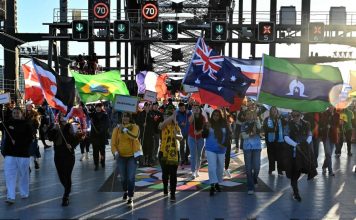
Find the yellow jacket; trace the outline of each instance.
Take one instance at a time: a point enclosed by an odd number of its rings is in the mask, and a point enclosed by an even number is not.
[[[139,127],[135,124],[127,124],[125,125],[121,125],[120,128],[116,127],[114,129],[112,133],[111,143],[111,147],[112,153],[118,152],[121,157],[129,157],[134,156],[134,153],[141,150],[141,146],[139,140],[138,141],[139,131]],[[122,132],[123,127],[128,129],[127,133]]]

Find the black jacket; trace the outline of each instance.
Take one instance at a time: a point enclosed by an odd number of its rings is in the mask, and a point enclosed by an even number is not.
[[[71,124],[66,124],[65,126],[61,128],[61,132],[60,133],[59,126],[60,125],[55,125],[54,127],[49,130],[48,135],[49,140],[53,141],[54,145],[54,150],[56,155],[66,155],[70,154],[74,155],[74,151],[75,147],[79,144],[80,140],[81,137],[72,133],[71,130]],[[69,149],[66,145],[67,142],[70,146],[71,144],[71,149]]]
[[[5,142],[4,147],[2,153],[4,156],[25,157],[29,157],[29,150],[31,146],[33,136],[32,135],[32,129],[33,129],[30,123],[26,120],[11,120],[1,125],[1,127],[6,126],[6,130],[10,133],[4,132],[5,136]],[[15,144],[13,144],[11,139],[10,136],[12,137],[15,142]]]

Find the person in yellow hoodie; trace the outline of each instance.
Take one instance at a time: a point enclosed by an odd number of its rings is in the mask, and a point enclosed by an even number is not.
[[[133,206],[133,200],[135,184],[135,175],[139,158],[143,155],[142,152],[140,143],[138,139],[140,130],[138,126],[132,122],[132,117],[131,113],[125,112],[122,115],[122,124],[118,124],[114,129],[112,133],[111,146],[112,152],[117,162],[120,174],[122,187],[124,192],[123,198],[129,206]]]

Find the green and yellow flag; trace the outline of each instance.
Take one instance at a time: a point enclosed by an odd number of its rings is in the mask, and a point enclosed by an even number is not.
[[[70,70],[75,80],[75,85],[81,99],[84,103],[97,101],[100,100],[104,100],[113,101],[116,94],[129,95],[129,92],[126,86],[125,82],[122,81],[120,72],[117,70],[113,70],[106,72],[94,75],[87,75],[81,74],[73,70]]]

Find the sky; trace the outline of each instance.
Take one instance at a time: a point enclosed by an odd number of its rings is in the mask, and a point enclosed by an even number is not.
[[[59,0],[17,0],[18,16],[18,32],[24,33],[29,32],[37,32],[48,33],[48,26],[42,23],[53,23],[53,13],[55,8],[59,8]],[[311,0],[311,13],[323,14],[317,18],[327,20],[329,11],[331,6],[345,6],[348,16],[349,22],[356,23],[356,5],[353,0]],[[356,57],[356,48],[352,48],[348,46],[342,45],[316,44],[318,45],[310,45],[310,52],[318,52],[319,56],[333,56],[334,51],[349,51],[353,52],[353,57]],[[299,57],[300,49],[299,45],[276,44],[276,57]],[[263,19],[263,14],[269,18],[268,12],[269,10],[269,0],[257,0],[257,19]],[[69,42],[69,54],[73,55],[81,53],[87,54],[87,43]],[[301,0],[277,0],[277,10],[279,10],[281,6],[295,6],[298,13],[301,11]],[[86,0],[68,0],[68,9],[87,9],[88,1]],[[256,56],[259,57],[264,53],[268,53],[268,45],[256,45]],[[98,55],[104,55],[104,43],[100,42],[95,44],[95,50]],[[248,59],[250,50],[248,44],[244,44],[243,49],[243,57]],[[251,11],[251,0],[244,0],[244,11]],[[41,45],[47,47],[48,43],[45,41],[41,42],[34,42],[31,45]],[[111,11],[116,10],[116,0],[111,0]],[[116,55],[117,53],[115,44],[112,44],[111,54]],[[238,0],[235,0],[236,4],[235,9],[235,13],[237,13],[238,7]],[[237,57],[237,49],[233,51],[233,56]],[[243,16],[248,20],[250,15],[247,13]],[[111,13],[112,20],[114,20],[114,13]],[[104,60],[100,61],[103,65]],[[25,44],[24,46],[30,45],[30,44]]]

